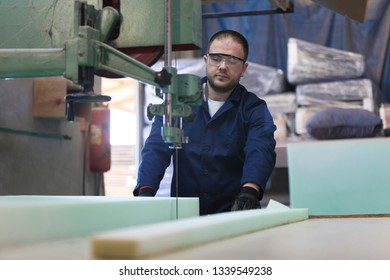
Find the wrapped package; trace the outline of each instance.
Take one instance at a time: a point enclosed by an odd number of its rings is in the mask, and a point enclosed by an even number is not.
[[[303,84],[296,87],[297,100],[297,104],[302,106],[319,105],[327,105],[332,104],[336,105],[340,101],[346,102],[361,101],[366,98],[373,98],[373,89],[371,81],[368,79],[357,79],[355,80],[337,81],[331,82],[317,83]]]
[[[292,84],[296,84],[340,80],[345,80],[359,78],[363,76],[365,68],[364,56],[360,54],[323,46],[294,38],[290,38],[288,42],[287,75],[288,81]]]
[[[265,100],[272,115],[273,114],[282,114],[293,113],[295,112],[297,108],[296,97],[296,93],[294,92],[283,92],[285,93],[271,94],[266,95],[260,97],[264,100]]]
[[[249,65],[243,77],[241,78],[240,83],[246,87],[248,91],[252,92],[259,96],[262,96],[271,93],[280,93],[285,91],[286,79],[283,71],[279,69],[258,64],[249,61]]]

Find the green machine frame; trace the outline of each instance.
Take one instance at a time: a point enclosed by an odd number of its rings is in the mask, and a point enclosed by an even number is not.
[[[72,104],[78,102],[103,102],[111,98],[93,94],[93,79],[96,71],[105,71],[119,76],[132,78],[155,87],[157,95],[164,99],[163,104],[149,105],[148,116],[164,115],[164,124],[162,135],[164,141],[176,148],[187,142],[180,125],[182,119],[190,119],[193,113],[191,106],[202,102],[202,90],[197,76],[188,74],[177,74],[177,70],[168,64],[158,73],[148,66],[120,51],[121,48],[142,47],[164,45],[165,23],[167,16],[164,10],[168,2],[173,12],[169,15],[172,19],[171,42],[173,46],[182,45],[184,49],[201,48],[201,0],[175,0],[171,1],[153,0],[138,1],[132,0],[122,1],[119,10],[109,6],[103,7],[102,0],[78,1],[37,0],[32,3],[21,0],[15,1],[1,1],[0,6],[0,21],[2,27],[0,31],[0,78],[40,77],[45,76],[63,76],[84,88],[80,94],[68,94],[66,98],[68,107],[68,119],[72,120]],[[119,36],[113,40],[109,40],[113,30],[119,27]],[[172,120],[166,123],[165,119]]]

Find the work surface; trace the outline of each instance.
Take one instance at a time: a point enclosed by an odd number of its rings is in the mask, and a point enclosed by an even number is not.
[[[363,259],[390,259],[390,217],[386,216],[381,217],[327,218],[313,218],[303,221],[267,229],[227,239],[220,240],[165,254],[155,256],[151,259],[195,259],[241,259],[286,260],[300,259],[327,260],[335,259],[339,260],[346,259],[356,260]],[[5,249],[0,251],[0,259],[74,259],[78,260],[93,259],[89,238],[74,238],[70,239],[33,244]]]
[[[263,259],[278,260],[307,259],[320,260],[343,259],[390,259],[390,217],[382,218],[346,218],[312,219],[277,227],[246,235],[201,246],[161,256],[162,259]]]

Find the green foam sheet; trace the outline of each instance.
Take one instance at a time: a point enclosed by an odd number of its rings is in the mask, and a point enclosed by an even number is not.
[[[308,208],[311,215],[343,215],[366,214],[390,214],[390,173],[388,169],[390,158],[390,138],[376,138],[352,139],[335,140],[307,141],[287,144],[287,149],[290,197],[290,207]]]
[[[74,196],[1,196],[0,201],[0,219],[1,223],[0,238],[0,249],[6,247],[50,240],[63,239],[90,235],[102,231],[153,223],[176,219],[176,203],[178,203],[179,219],[197,216],[199,215],[198,198],[179,198],[177,202],[175,198],[120,197]]]

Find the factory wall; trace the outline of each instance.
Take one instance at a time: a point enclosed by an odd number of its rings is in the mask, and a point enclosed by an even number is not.
[[[34,118],[32,115],[33,79],[12,79],[10,80],[0,80],[0,195],[88,195],[95,194],[95,174],[84,171],[85,135],[80,129],[80,123],[76,122],[71,123],[63,119],[54,119]],[[87,174],[84,179],[83,173]]]

